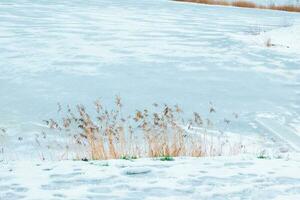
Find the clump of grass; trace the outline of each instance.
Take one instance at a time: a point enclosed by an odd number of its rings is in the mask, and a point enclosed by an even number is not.
[[[256,157],[259,159],[269,159],[269,156],[266,155],[266,151],[264,150],[262,151],[261,151],[259,155]]]
[[[206,136],[206,129],[212,125],[210,120],[202,118],[199,113],[194,112],[190,120],[184,120],[182,116],[183,110],[177,105],[173,106],[153,104],[151,109],[136,110],[133,114],[127,116],[123,116],[121,99],[118,95],[115,100],[115,107],[109,110],[104,107],[99,100],[94,103],[95,109],[95,113],[89,114],[83,105],[78,105],[75,110],[69,107],[63,112],[61,106],[59,110],[63,115],[62,120],[58,121],[51,119],[45,121],[50,130],[59,134],[59,135],[66,144],[61,145],[65,149],[61,158],[68,158],[69,154],[73,155],[78,161],[83,159],[89,160],[122,159],[134,159],[142,157],[162,157],[166,159],[179,156],[191,156],[195,157],[223,155],[223,142],[210,139]],[[198,133],[200,129],[202,133],[194,134],[188,132],[197,129]],[[234,146],[230,146],[231,152],[238,152]],[[44,131],[42,138],[47,138]]]
[[[7,129],[3,127],[0,127],[0,162],[4,160],[4,155],[3,157],[4,153],[4,142],[7,131]]]
[[[6,134],[7,131],[6,128],[0,127],[0,133],[2,134]]]
[[[300,12],[300,6],[294,5],[273,5],[275,4],[265,6],[256,4],[256,3],[244,0],[238,0],[231,2],[224,0],[173,0],[175,1],[188,2],[205,4],[214,5],[218,5],[229,6],[240,7],[249,8],[264,9],[275,10],[293,12]]]
[[[267,9],[276,10],[286,11],[291,12],[300,12],[300,8],[299,6],[291,5],[276,5],[278,6],[274,5],[271,5],[267,7]]]
[[[231,5],[230,2],[222,0],[174,0],[177,1],[190,2],[195,3],[199,3],[213,5],[222,5],[227,6]]]
[[[137,156],[128,156],[124,155],[126,156],[121,156],[120,160],[121,159],[126,160],[134,160],[138,158]]]
[[[265,43],[266,48],[267,47],[271,47],[276,45],[272,43],[270,38],[268,38]]]
[[[268,157],[264,155],[260,155],[256,157],[259,159],[268,159]]]
[[[161,161],[174,161],[174,158],[170,156],[164,156],[159,159]]]
[[[93,165],[105,167],[108,167],[109,165],[110,164],[106,162],[104,163],[96,163],[92,162],[89,164]]]
[[[256,8],[258,7],[255,3],[247,1],[241,0],[237,0],[239,1],[233,1],[231,4],[231,6],[239,7],[250,8]]]

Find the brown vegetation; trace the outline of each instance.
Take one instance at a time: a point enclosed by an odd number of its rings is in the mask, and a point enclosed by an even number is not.
[[[292,5],[272,5],[266,6],[258,5],[252,2],[243,0],[239,0],[231,2],[224,0],[176,0],[174,1],[188,2],[205,4],[214,5],[234,6],[237,7],[251,8],[277,10],[292,12],[300,12],[300,6]]]
[[[227,142],[222,141],[218,138],[208,137],[205,130],[213,124],[207,119],[203,119],[199,114],[195,112],[190,120],[186,121],[181,116],[182,110],[177,105],[173,106],[153,104],[153,112],[147,109],[137,110],[133,115],[123,116],[122,109],[122,105],[120,97],[116,97],[115,107],[112,111],[104,108],[100,101],[95,101],[95,112],[93,116],[89,115],[85,107],[79,104],[74,112],[69,106],[64,114],[62,120],[58,122],[52,119],[45,121],[51,131],[49,132],[57,133],[60,138],[66,137],[65,143],[68,142],[64,151],[62,159],[68,159],[71,151],[76,152],[72,157],[78,159],[92,159],[96,160],[122,158],[154,157],[173,156],[171,157],[182,156],[192,156],[196,157],[224,155],[225,146],[228,145],[230,154],[234,154],[241,151],[243,147],[239,144],[232,145]],[[196,130],[196,126],[198,129],[193,134],[189,131]],[[60,106],[60,112],[63,112]]]
[[[255,3],[246,1],[235,1],[231,3],[231,5],[237,7],[252,8],[257,8],[257,5]]]

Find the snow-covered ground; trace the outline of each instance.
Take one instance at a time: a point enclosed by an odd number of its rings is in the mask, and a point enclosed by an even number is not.
[[[284,26],[280,28],[274,29],[270,31],[266,31],[262,30],[259,32],[254,33],[254,31],[252,35],[240,35],[241,39],[242,40],[251,46],[259,46],[263,48],[268,47],[268,46],[273,50],[277,50],[280,52],[285,52],[291,55],[293,55],[298,56],[295,54],[299,54],[300,50],[300,43],[297,41],[300,41],[300,25],[296,25],[290,24],[287,22],[288,23]],[[300,74],[296,74],[294,75],[298,75]],[[240,37],[236,35],[235,35],[235,36]]]
[[[118,0],[112,1],[100,0],[80,1],[57,0],[49,1],[19,0],[1,0],[0,5],[0,194],[0,199],[54,199],[126,199],[291,199],[300,199],[300,159],[298,154],[300,141],[300,15],[296,13],[193,4],[161,0]],[[250,141],[256,140],[261,149],[270,152],[270,159],[257,159],[258,153],[233,157],[207,158],[179,158],[171,162],[164,162],[148,159],[138,159],[133,162],[120,160],[100,162],[50,161],[43,162],[37,161],[38,157],[34,136],[42,131],[42,119],[57,118],[57,101],[63,105],[80,103],[89,106],[99,96],[105,104],[111,106],[115,94],[122,95],[125,113],[155,103],[180,104],[187,116],[195,110],[214,121],[214,129],[224,131],[230,137],[230,133],[239,134]],[[209,113],[210,103],[214,106],[216,113]],[[266,45],[268,38],[271,45]]]
[[[1,163],[0,174],[0,200],[36,200],[45,199],[58,200],[65,199],[80,200],[84,199],[93,200],[112,200],[116,199],[129,200],[148,200],[152,199],[183,200],[189,199],[202,200],[232,200],[239,199],[248,200],[257,199],[268,200],[272,199],[281,200],[300,200],[300,156],[295,154],[289,158],[273,159],[259,159],[250,156],[205,158],[178,158],[173,161],[164,161],[148,159],[140,159],[131,161],[119,160],[85,162],[77,161],[47,162],[19,162]]]
[[[111,2],[95,0],[82,3],[81,1],[0,1],[0,51],[0,127],[6,129],[6,139],[16,143],[13,150],[23,152],[33,144],[32,136],[40,131],[42,120],[57,117],[57,101],[63,105],[80,103],[89,106],[96,99],[100,98],[109,107],[113,101],[114,95],[119,94],[123,99],[125,112],[150,105],[154,102],[160,103],[179,104],[188,116],[192,111],[197,111],[214,122],[216,128],[249,136],[274,135],[259,123],[261,116],[272,116],[269,121],[295,131],[300,119],[300,108],[299,93],[300,83],[299,72],[300,55],[296,47],[299,43],[297,33],[300,22],[300,15],[295,13],[192,4],[162,0],[145,0],[115,1]],[[283,33],[289,44],[282,44],[269,48],[260,43],[260,34],[272,34],[278,31],[283,31],[288,27],[296,32],[287,31]],[[217,112],[209,115],[209,101],[213,104]],[[258,45],[250,44],[241,37],[246,37],[251,41],[256,37]],[[270,40],[276,44],[280,38],[275,35]],[[228,126],[224,121],[224,117],[232,122]],[[22,143],[16,140],[19,136],[23,137]],[[234,118],[233,113],[238,113],[239,119]]]

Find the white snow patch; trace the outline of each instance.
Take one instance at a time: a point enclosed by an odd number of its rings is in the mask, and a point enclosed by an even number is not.
[[[250,156],[203,158],[175,158],[175,161],[162,161],[150,159],[138,159],[133,161],[117,160],[83,162],[79,161],[44,162],[32,161],[33,162],[22,161],[18,161],[6,163],[0,163],[0,200],[13,199],[15,200],[22,199],[26,200],[49,199],[160,199],[239,199],[242,197],[246,199],[298,199],[300,196],[300,173],[299,175],[300,158],[300,154],[291,154],[283,159],[260,159]],[[130,175],[124,174],[124,169],[134,172],[145,172],[152,171],[149,173],[139,173]]]
[[[243,41],[251,46],[259,46],[265,48],[270,48],[270,49],[288,53],[291,53],[300,54],[300,25],[296,24],[297,25],[293,25],[286,27],[276,28],[272,30],[265,32],[263,31],[257,34],[249,35],[234,35],[235,38]]]

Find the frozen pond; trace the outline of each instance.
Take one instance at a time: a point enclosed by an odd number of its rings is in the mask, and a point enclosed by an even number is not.
[[[1,0],[0,8],[0,126],[7,127],[9,135],[31,134],[36,129],[32,124],[56,115],[56,102],[66,105],[79,103],[90,104],[99,97],[107,104],[112,103],[114,95],[118,94],[122,96],[126,108],[131,111],[137,108],[150,105],[154,102],[177,104],[181,105],[187,113],[197,111],[207,116],[210,101],[217,109],[215,120],[221,124],[224,118],[232,119],[232,112],[238,113],[240,117],[230,128],[234,131],[246,134],[266,132],[257,125],[257,116],[267,115],[272,116],[272,123],[289,128],[297,126],[300,120],[300,53],[281,51],[261,46],[250,46],[245,42],[235,39],[234,35],[250,35],[260,31],[266,31],[285,26],[300,24],[300,15],[293,13],[197,5],[160,0],[146,0],[112,1],[98,0],[82,1],[56,0],[52,1],[18,0],[11,1]]]

